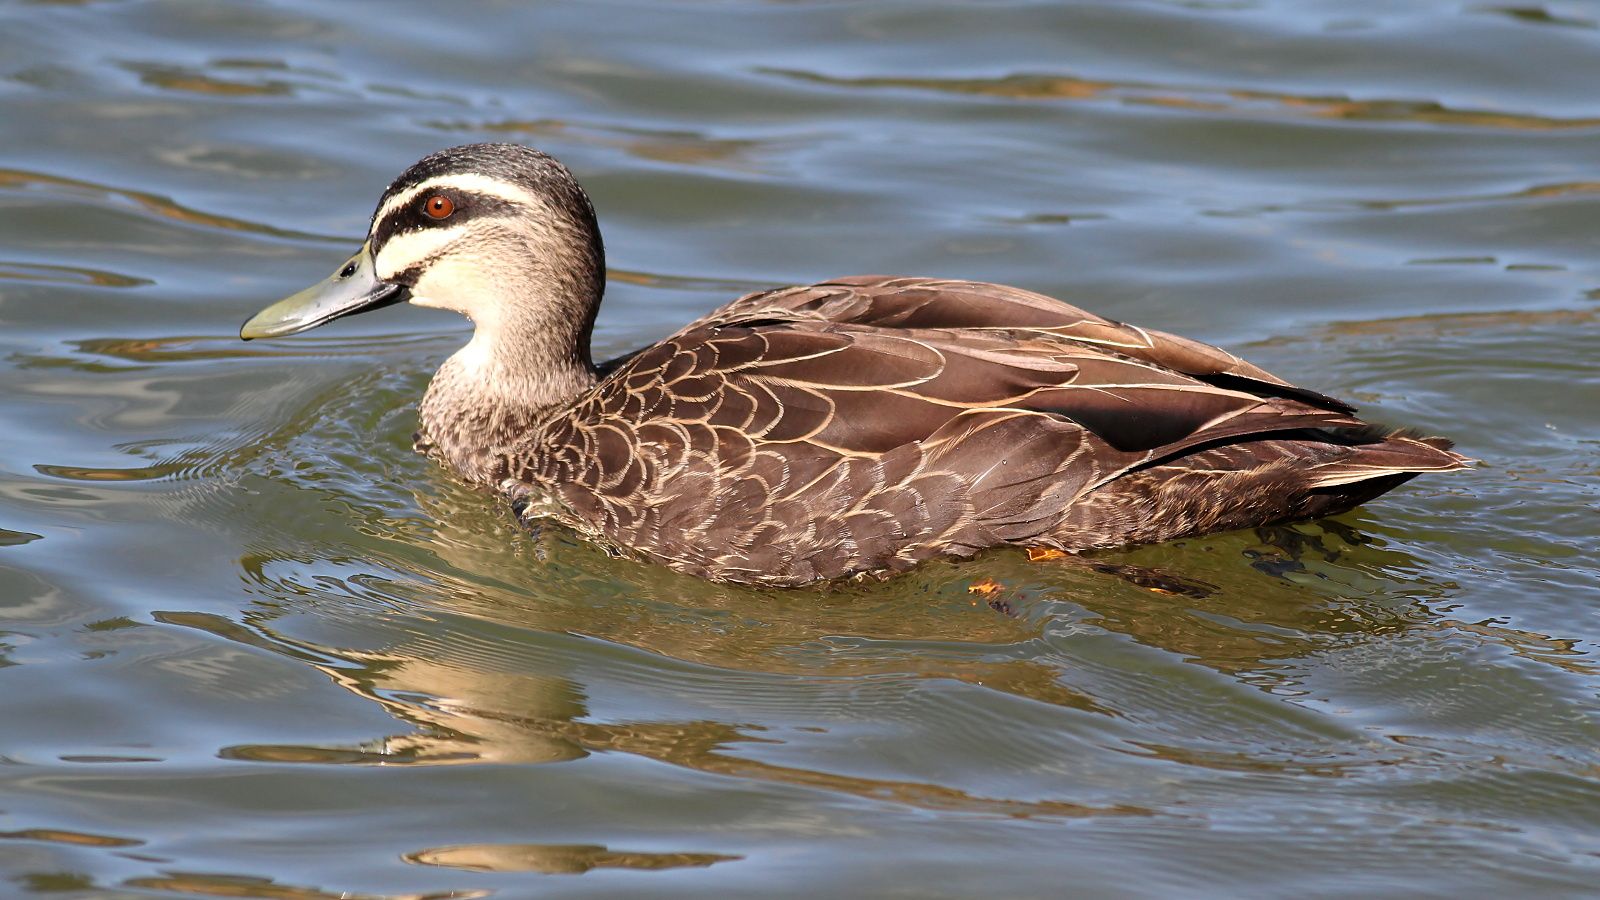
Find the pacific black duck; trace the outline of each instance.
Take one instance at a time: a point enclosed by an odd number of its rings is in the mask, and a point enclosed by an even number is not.
[[[522,519],[554,519],[594,539],[696,575],[723,581],[787,587],[856,573],[899,571],[932,556],[964,556],[1001,544],[1083,551],[1327,515],[1351,509],[1420,473],[1463,468],[1447,440],[1384,430],[1355,417],[1351,405],[1282,380],[1222,350],[1186,338],[1107,320],[1050,297],[1003,285],[912,277],[860,276],[745,295],[642,351],[595,366],[589,340],[606,279],[602,243],[590,199],[565,167],[545,153],[512,144],[475,144],[436,152],[410,167],[383,193],[363,247],[330,278],[259,313],[241,328],[245,339],[293,334],[347,315],[403,301],[462,312],[476,325],[470,343],[443,363],[421,402],[418,446],[466,478],[504,492]]]

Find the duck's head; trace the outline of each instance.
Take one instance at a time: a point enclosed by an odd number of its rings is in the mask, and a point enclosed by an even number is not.
[[[587,357],[587,338],[604,283],[603,249],[591,202],[568,170],[556,159],[536,150],[512,144],[475,144],[451,148],[427,156],[402,173],[385,191],[372,218],[365,244],[328,279],[262,310],[242,326],[243,340],[295,334],[341,317],[402,302],[457,311],[475,321],[479,336],[507,333],[561,335],[584,344],[577,351]]]

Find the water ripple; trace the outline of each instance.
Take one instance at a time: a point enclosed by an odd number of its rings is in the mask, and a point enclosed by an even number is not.
[[[537,872],[547,874],[581,874],[599,868],[614,868],[652,870],[707,866],[744,859],[740,855],[688,852],[652,852],[612,850],[603,845],[567,844],[469,844],[426,849],[403,856],[406,861],[418,864],[481,871],[508,872]]]
[[[0,260],[0,280],[30,281],[54,284],[120,288],[136,287],[154,284],[152,280],[101,270],[82,267],[6,261]]]
[[[347,242],[346,238],[303,232],[206,212],[188,207],[162,195],[116,187],[91,181],[20,169],[0,168],[0,191],[10,190],[20,193],[35,193],[58,197],[82,197],[136,209],[162,219],[173,220],[185,225],[231,232],[240,232],[285,239],[326,243]]]
[[[1282,116],[1381,124],[1391,123],[1491,130],[1544,131],[1586,130],[1600,125],[1600,118],[1549,116],[1498,110],[1457,108],[1432,100],[1360,99],[1335,94],[1307,95],[1254,89],[1100,80],[1064,75],[1022,73],[990,78],[954,78],[899,76],[845,77],[798,69],[761,68],[762,73],[826,87],[853,89],[896,89],[1024,101],[1107,102],[1208,114],[1221,113],[1233,116]]]

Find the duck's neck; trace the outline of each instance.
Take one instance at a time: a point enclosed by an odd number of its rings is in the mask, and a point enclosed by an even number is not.
[[[474,314],[475,330],[471,342],[445,361],[430,384],[419,408],[422,443],[465,477],[492,485],[507,477],[505,458],[538,422],[566,407],[596,383],[589,347],[600,287],[589,279],[568,278],[558,282],[544,281],[540,297],[520,298],[520,302],[488,304]]]

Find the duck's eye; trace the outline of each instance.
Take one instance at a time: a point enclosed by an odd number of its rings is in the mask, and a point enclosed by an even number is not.
[[[452,200],[444,195],[434,195],[425,202],[424,209],[427,215],[436,220],[441,220],[449,217],[455,211],[455,206]]]

